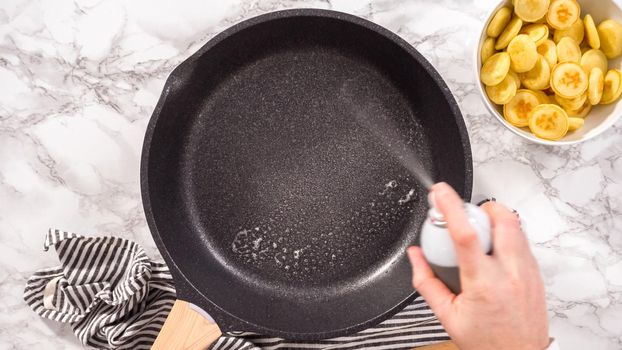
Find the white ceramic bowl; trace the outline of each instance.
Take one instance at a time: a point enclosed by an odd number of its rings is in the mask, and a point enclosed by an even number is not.
[[[474,60],[477,85],[486,106],[490,111],[503,125],[514,133],[524,138],[539,144],[552,145],[566,145],[579,143],[594,138],[609,128],[619,120],[622,113],[622,105],[619,101],[613,104],[595,106],[590,113],[585,119],[585,125],[580,129],[576,131],[568,133],[565,137],[557,141],[551,141],[538,138],[530,132],[514,126],[508,123],[503,117],[502,106],[495,105],[488,97],[484,90],[484,86],[480,81],[480,72],[482,64],[480,52],[482,43],[487,38],[486,29],[490,21],[497,10],[506,5],[511,5],[511,0],[506,0],[499,3],[489,14],[481,30]],[[591,14],[596,24],[597,25],[605,19],[614,19],[622,24],[622,11],[614,1],[610,0],[577,0],[581,6],[581,18],[586,14]],[[622,69],[622,56],[613,60],[609,60],[609,69],[614,68]]]

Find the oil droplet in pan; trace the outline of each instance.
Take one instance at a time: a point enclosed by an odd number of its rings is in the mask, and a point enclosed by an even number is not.
[[[410,189],[410,191],[405,195],[398,200],[398,204],[403,205],[410,202],[416,198],[416,196],[415,189]]]

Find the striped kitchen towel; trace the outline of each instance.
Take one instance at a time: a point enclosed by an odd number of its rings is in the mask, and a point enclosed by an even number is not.
[[[44,250],[54,245],[60,261],[60,266],[37,271],[29,278],[24,293],[24,300],[40,316],[57,321],[70,323],[76,336],[84,345],[101,349],[149,349],[167,316],[176,298],[175,290],[171,275],[165,264],[153,262],[148,258],[143,248],[134,242],[116,237],[85,237],[57,230],[50,230],[45,239]]]
[[[29,278],[24,293],[24,300],[40,316],[60,322],[70,323],[76,336],[86,346],[102,349],[150,349],[176,298],[173,280],[165,264],[151,261],[142,248],[134,242],[116,237],[85,237],[72,233],[51,229],[46,236],[44,249],[54,246],[60,261],[60,266],[37,271]],[[421,296],[417,297],[410,305],[390,319],[376,326],[353,335],[314,342],[296,342],[244,332],[234,332],[222,336],[211,346],[212,350],[290,349],[408,349],[450,339]]]

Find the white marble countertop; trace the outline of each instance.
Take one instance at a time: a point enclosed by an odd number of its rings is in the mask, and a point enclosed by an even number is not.
[[[42,348],[49,349],[80,349],[69,327],[42,320],[21,301],[25,280],[35,269],[57,265],[54,254],[42,252],[44,235],[50,226],[86,234],[112,234],[133,239],[143,245],[151,256],[158,255],[145,221],[139,192],[139,160],[145,128],[169,72],[218,32],[239,21],[268,11],[297,7],[329,8],[362,16],[392,30],[414,45],[440,72],[458,100],[468,126],[473,149],[475,193],[490,193],[519,211],[528,224],[528,234],[541,265],[547,288],[552,335],[558,338],[563,349],[622,349],[622,124],[591,141],[578,146],[552,148],[527,143],[502,127],[486,110],[477,93],[471,60],[478,29],[487,11],[495,5],[493,0],[380,0],[318,0],[178,1],[156,0],[68,0],[46,1],[11,0],[0,3],[0,349]]]

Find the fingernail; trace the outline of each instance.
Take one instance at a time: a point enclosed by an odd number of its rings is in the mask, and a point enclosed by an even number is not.
[[[433,199],[436,200],[439,196],[443,196],[450,191],[451,187],[446,183],[445,182],[441,182],[436,184],[433,186],[431,193],[434,193],[435,198]]]
[[[445,182],[437,182],[433,187],[434,190],[441,190],[445,189],[450,186]]]

